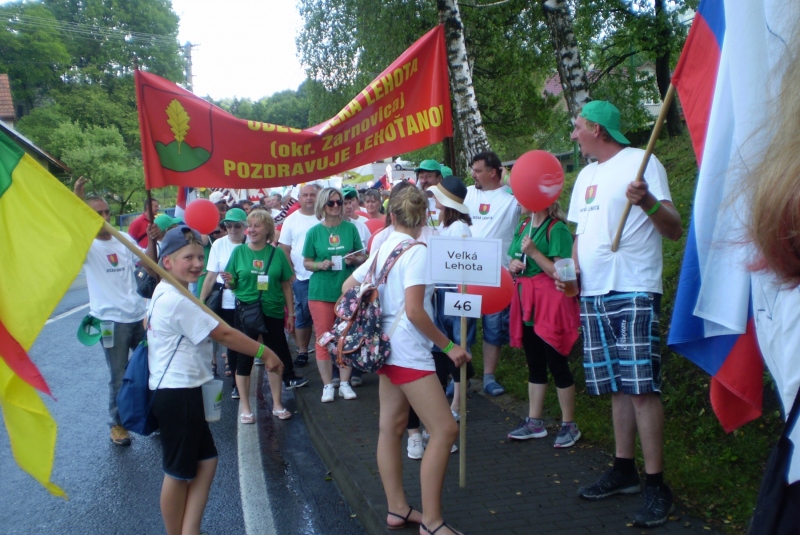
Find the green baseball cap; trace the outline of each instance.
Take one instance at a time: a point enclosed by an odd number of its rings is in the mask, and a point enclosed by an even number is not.
[[[434,160],[430,159],[429,160],[425,160],[420,163],[420,166],[415,169],[415,173],[418,173],[422,171],[432,171],[441,173],[441,165]]]
[[[344,186],[342,189],[342,194],[344,199],[348,199],[357,198],[358,196],[356,189],[350,186]]]
[[[624,145],[629,145],[630,141],[620,132],[620,111],[614,105],[607,101],[598,101],[588,102],[582,109],[580,116],[585,119],[605,127],[614,140]]]
[[[247,222],[247,215],[245,211],[239,208],[234,208],[227,211],[223,222]]]
[[[90,315],[86,315],[82,320],[77,331],[77,338],[84,346],[91,346],[96,344],[101,338],[101,324],[100,320]]]
[[[154,222],[162,232],[166,232],[169,228],[175,225],[182,224],[182,220],[178,218],[173,218],[166,214],[161,214],[155,217]]]
[[[441,165],[441,171],[442,177],[444,177],[453,176],[453,172],[451,168],[447,166],[443,165]]]

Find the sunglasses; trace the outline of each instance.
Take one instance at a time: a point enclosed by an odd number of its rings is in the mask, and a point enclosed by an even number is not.
[[[240,223],[230,223],[226,222],[225,225],[226,228],[231,229],[231,228],[236,229],[240,229],[244,227],[244,225]]]
[[[333,201],[328,201],[326,202],[326,206],[330,207],[337,206],[341,206],[343,205],[343,201],[341,200],[337,200]]]

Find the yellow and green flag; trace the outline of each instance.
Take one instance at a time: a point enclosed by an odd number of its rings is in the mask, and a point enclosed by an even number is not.
[[[50,394],[47,384],[27,354],[38,334],[80,270],[92,241],[103,224],[103,219],[86,205],[4,134],[0,132],[0,406],[14,456],[19,466],[55,495],[63,496],[64,492],[50,481],[55,449],[57,426],[36,390]]]

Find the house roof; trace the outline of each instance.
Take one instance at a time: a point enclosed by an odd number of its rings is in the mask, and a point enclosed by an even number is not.
[[[33,152],[41,158],[45,159],[51,165],[63,170],[64,173],[68,173],[72,170],[67,165],[37,146],[31,141],[11,126],[0,119],[0,132],[4,133],[21,146],[27,151]]]
[[[16,118],[16,114],[12,97],[8,74],[0,74],[0,119],[7,120],[12,120]]]

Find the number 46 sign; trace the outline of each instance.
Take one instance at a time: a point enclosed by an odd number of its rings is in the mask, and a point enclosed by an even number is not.
[[[482,295],[465,294],[450,292],[445,293],[444,308],[444,314],[451,316],[461,316],[475,318],[480,318],[481,314]]]

